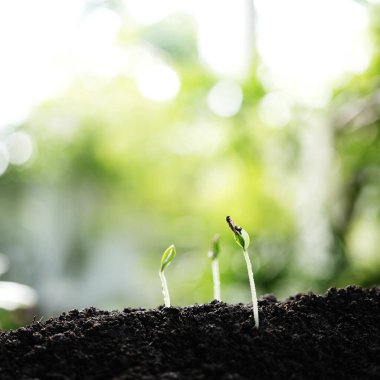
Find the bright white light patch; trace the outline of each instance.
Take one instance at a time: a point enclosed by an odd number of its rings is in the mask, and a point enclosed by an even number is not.
[[[99,8],[82,18],[75,35],[75,48],[73,60],[73,67],[80,72],[95,74],[100,77],[112,77],[118,74],[123,67],[125,58],[123,55],[123,51],[115,46],[115,41],[120,30],[121,22],[119,15],[116,12],[109,9]]]
[[[142,70],[137,74],[137,84],[140,91],[146,98],[159,102],[170,100],[176,96],[180,88],[180,80],[178,75],[173,69],[166,65],[161,63],[157,63]]]
[[[21,308],[30,308],[36,305],[37,299],[37,295],[34,289],[28,286],[12,282],[0,281],[0,308],[8,310],[15,310]]]
[[[2,175],[7,169],[9,162],[9,155],[6,147],[1,141],[0,143],[0,175]]]
[[[199,5],[195,14],[199,25],[198,36],[198,47],[201,58],[213,71],[223,76],[227,76],[242,79],[247,75],[251,63],[253,47],[253,30],[252,26],[253,12],[252,1],[242,0],[243,1],[226,0],[222,1],[206,1],[195,3]]]
[[[37,0],[31,1],[16,0],[8,2],[0,2],[0,52],[1,56],[0,79],[0,102],[2,109],[0,116],[0,127],[11,125],[23,121],[38,103],[62,91],[68,84],[67,70],[61,65],[63,56],[71,44],[72,34],[83,6],[83,1],[64,1],[60,2],[47,0]]]
[[[144,0],[128,0],[124,2],[127,16],[129,16],[134,21],[138,24],[143,25],[148,25],[157,22],[166,17],[176,10],[178,6],[178,2],[175,0],[162,0],[158,1]]]
[[[243,98],[243,94],[240,85],[234,81],[228,80],[223,80],[214,85],[210,91],[207,99],[209,108],[216,114],[223,117],[229,117],[233,116],[238,113],[241,107]]]
[[[266,95],[261,101],[258,108],[259,115],[262,120],[269,126],[275,128],[280,128],[285,126],[289,121],[291,117],[291,112],[289,104],[285,98],[279,93],[273,92]]]
[[[9,153],[9,163],[16,165],[22,165],[26,163],[31,157],[33,153],[33,143],[31,137],[27,134],[23,132],[15,132],[9,136],[5,142]]]
[[[309,106],[322,107],[328,103],[330,99],[329,90],[340,81],[344,79],[346,74],[362,72],[368,65],[373,50],[368,37],[367,30],[369,22],[367,13],[364,7],[356,1],[350,0],[311,0],[307,1],[299,0],[280,1],[276,0],[259,0],[255,2],[258,15],[258,50],[264,64],[269,70],[272,81],[270,88],[285,91],[297,102]]]

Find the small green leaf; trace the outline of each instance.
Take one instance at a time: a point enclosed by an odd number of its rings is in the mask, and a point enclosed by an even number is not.
[[[228,217],[227,215],[226,220],[230,228],[234,234],[234,237],[236,241],[239,246],[246,250],[248,249],[250,243],[250,239],[248,233],[242,228],[236,225],[229,215]]]
[[[211,245],[211,247],[208,253],[208,257],[212,260],[216,259],[218,256],[220,252],[220,237],[217,233],[213,238]]]
[[[247,250],[249,246],[250,242],[250,239],[248,233],[243,229],[241,229],[240,233],[236,234],[235,232],[234,237],[239,246],[240,246],[245,250]]]
[[[176,254],[176,250],[174,245],[170,245],[165,251],[162,256],[160,272],[163,272],[166,267],[167,266],[169,265],[171,261],[175,258]]]

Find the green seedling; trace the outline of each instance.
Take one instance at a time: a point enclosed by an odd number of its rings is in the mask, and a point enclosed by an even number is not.
[[[174,245],[170,245],[165,251],[162,256],[161,261],[161,265],[159,273],[160,278],[162,286],[162,290],[164,301],[165,307],[169,307],[171,306],[170,301],[169,291],[168,290],[166,278],[164,274],[165,269],[171,262],[175,257],[176,255],[176,250]]]
[[[259,326],[259,321],[258,304],[255,285],[253,275],[251,262],[248,253],[248,248],[250,243],[250,239],[248,233],[242,228],[236,225],[233,221],[230,216],[226,216],[226,220],[234,235],[235,240],[239,246],[243,249],[243,252],[247,267],[250,285],[252,299],[253,311],[255,326],[257,329]]]
[[[208,256],[211,260],[212,273],[213,277],[213,281],[214,299],[219,301],[221,300],[220,283],[219,265],[219,261],[218,257],[220,252],[220,237],[217,233],[213,239],[211,245],[211,247],[208,253]]]

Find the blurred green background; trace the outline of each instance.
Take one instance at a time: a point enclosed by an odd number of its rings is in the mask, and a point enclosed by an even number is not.
[[[300,291],[324,292],[330,286],[344,287],[349,284],[368,286],[380,283],[380,9],[379,1],[293,1],[169,1],[137,0],[84,1],[19,0],[0,3],[0,46],[3,58],[0,64],[0,273],[0,324],[5,329],[71,309],[91,306],[112,309],[131,306],[154,307],[163,303],[158,273],[161,254],[173,242],[177,248],[177,258],[166,271],[173,305],[209,302],[212,298],[211,268],[207,253],[213,235],[220,232],[222,249],[220,259],[222,299],[228,303],[251,301],[245,262],[224,219],[229,215],[249,232],[252,242],[250,249],[258,294],[272,293],[281,299]]]

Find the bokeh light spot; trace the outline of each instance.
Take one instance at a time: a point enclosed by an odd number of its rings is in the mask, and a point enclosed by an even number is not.
[[[236,115],[239,111],[241,107],[243,99],[243,94],[240,86],[237,82],[230,80],[223,80],[214,85],[210,91],[207,100],[209,108],[217,115],[223,117],[230,117]]]
[[[143,95],[147,98],[158,102],[167,101],[174,98],[178,93],[180,89],[180,79],[177,73],[170,67],[161,63],[157,63],[140,71],[137,75],[137,81],[138,87],[142,95]]]
[[[33,143],[31,137],[27,133],[23,132],[15,132],[8,137],[6,141],[6,145],[9,155],[9,163],[16,165],[22,165],[26,163],[32,156],[33,152]]]
[[[285,126],[290,121],[291,115],[291,111],[289,103],[280,93],[272,92],[264,96],[259,105],[258,110],[259,115],[262,121],[270,127],[275,128],[280,128]]]
[[[0,281],[0,308],[8,310],[14,310],[22,308],[29,308],[34,307],[37,301],[37,295],[34,289],[28,286],[20,284],[14,282]]]

